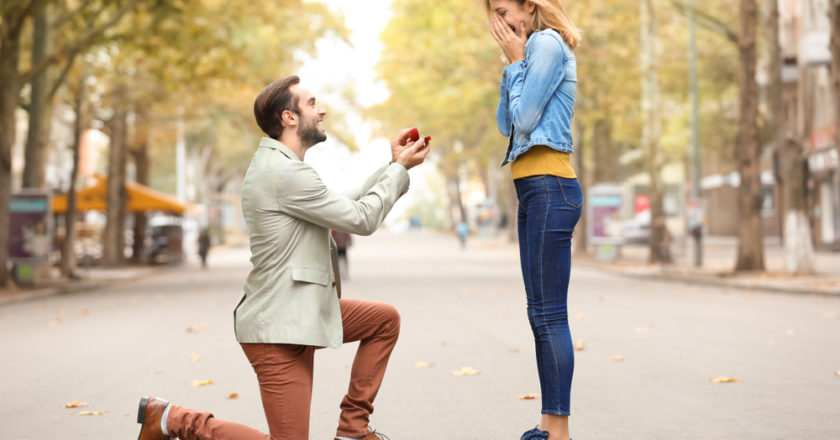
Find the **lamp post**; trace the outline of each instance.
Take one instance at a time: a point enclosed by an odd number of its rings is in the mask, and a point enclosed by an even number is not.
[[[701,172],[698,135],[699,130],[698,113],[697,67],[696,62],[697,53],[696,44],[695,3],[696,0],[690,0],[689,15],[689,37],[690,41],[689,58],[690,91],[691,109],[692,179],[692,197],[698,211],[704,209],[701,200]],[[694,265],[701,268],[703,259],[702,238],[702,217],[700,217],[698,223],[695,227],[699,229],[692,234],[695,241],[694,252]]]

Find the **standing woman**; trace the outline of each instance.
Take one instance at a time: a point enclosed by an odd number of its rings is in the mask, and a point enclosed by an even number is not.
[[[582,193],[570,160],[573,147],[571,128],[577,82],[576,63],[573,51],[581,37],[559,0],[484,0],[491,23],[491,32],[510,64],[504,70],[496,119],[500,132],[511,139],[502,165],[510,163],[519,203],[518,226],[521,265],[527,298],[528,317],[534,334],[542,400],[542,414],[539,426],[522,434],[522,440],[569,440],[570,392],[574,366],[574,351],[568,323],[567,298],[570,270],[572,233],[581,215]]]

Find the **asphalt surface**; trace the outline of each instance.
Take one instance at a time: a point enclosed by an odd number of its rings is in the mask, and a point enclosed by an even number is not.
[[[585,345],[577,354],[572,399],[571,433],[576,440],[661,439],[840,439],[840,347],[840,298],[768,293],[625,278],[582,266],[573,268],[569,313],[574,338]],[[249,267],[247,248],[212,249],[206,272],[193,263],[152,272],[142,278],[88,292],[77,292],[0,306],[0,439],[136,439],[136,407],[140,396],[155,395],[266,431],[256,379],[234,337],[231,314]],[[455,237],[421,232],[357,237],[350,251],[350,278],[344,281],[345,296],[390,302],[402,312],[402,333],[378,398],[371,424],[395,440],[517,439],[539,421],[540,400],[520,400],[517,396],[539,392],[532,341],[527,319],[517,251],[513,246],[474,242],[461,251]],[[354,343],[337,350],[320,350],[316,356],[311,439],[332,439],[355,348]],[[481,373],[470,377],[450,373],[468,366]],[[740,382],[717,384],[708,380],[724,375]],[[65,409],[63,404],[78,400],[89,406]],[[192,381],[213,380],[213,385],[194,387]],[[78,416],[81,411],[105,411],[103,415]],[[625,360],[608,360],[618,354]],[[415,368],[420,361],[431,366]]]

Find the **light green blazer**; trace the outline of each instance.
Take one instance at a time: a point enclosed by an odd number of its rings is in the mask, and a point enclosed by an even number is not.
[[[343,342],[343,329],[338,299],[340,288],[334,244],[329,229],[369,236],[379,227],[398,198],[409,189],[409,177],[405,168],[398,164],[385,165],[369,177],[361,188],[343,195],[327,189],[313,168],[299,159],[292,150],[276,140],[263,137],[252,159],[243,182],[242,195],[242,210],[249,232],[252,269],[247,279],[242,296],[234,312],[236,339],[241,343],[281,343],[338,348]]]

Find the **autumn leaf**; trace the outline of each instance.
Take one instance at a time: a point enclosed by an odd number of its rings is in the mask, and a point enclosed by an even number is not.
[[[89,404],[75,400],[67,403],[62,407],[67,408],[77,408],[89,406],[87,405]]]
[[[191,382],[191,386],[196,387],[200,387],[207,386],[215,384],[215,382],[211,380],[204,380],[202,381],[198,380],[194,380]]]
[[[836,370],[835,373],[836,376],[840,377],[840,370]]]
[[[531,400],[535,399],[540,396],[537,394],[526,394],[522,395],[516,397],[520,400]]]
[[[108,412],[106,411],[84,411],[76,413],[79,416],[95,416],[104,415]]]
[[[204,323],[199,324],[190,326],[186,329],[187,333],[197,333],[209,327],[209,324],[205,323]]]
[[[792,329],[788,329],[786,332],[787,335],[789,336],[793,336],[795,333],[796,332]]]
[[[831,320],[836,320],[837,318],[837,313],[828,313],[823,315],[824,319]]]
[[[712,383],[730,383],[739,382],[739,379],[727,377],[725,376],[721,376],[719,377],[711,378],[708,380]]]
[[[575,351],[583,351],[585,348],[585,342],[583,339],[579,339],[576,341],[575,342],[573,347]]]
[[[227,398],[230,399],[236,399],[238,398],[238,394],[236,393],[230,393]]]
[[[201,356],[195,353],[192,353],[189,355],[193,363],[197,363],[201,358]]]
[[[583,313],[577,313],[576,315],[576,319],[579,320],[583,320],[585,318],[585,314]]]
[[[608,361],[613,362],[622,362],[625,360],[624,356],[616,354],[608,357]]]
[[[424,361],[418,361],[414,366],[415,369],[423,369],[431,367],[432,364],[428,362]]]
[[[650,329],[647,327],[643,327],[639,326],[641,327],[636,327],[635,332],[641,334],[645,334],[649,333]]]
[[[456,376],[473,376],[478,375],[481,373],[469,366],[465,366],[458,370],[451,372],[451,375]]]

